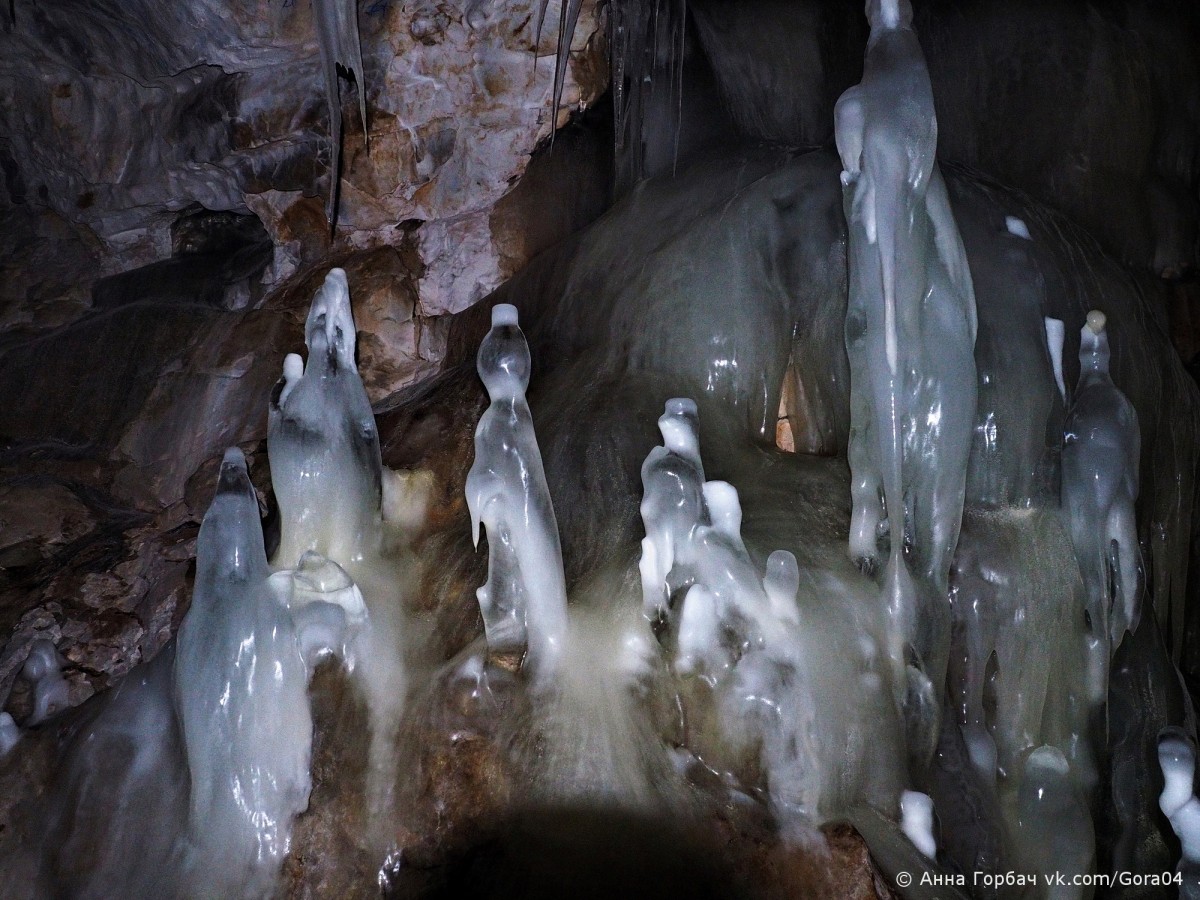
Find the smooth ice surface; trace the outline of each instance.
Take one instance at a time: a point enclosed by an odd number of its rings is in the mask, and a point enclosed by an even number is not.
[[[1098,703],[1103,701],[1107,692],[1107,660],[1128,630],[1137,626],[1141,561],[1135,505],[1138,496],[1141,437],[1136,409],[1111,379],[1107,320],[1103,313],[1092,310],[1080,332],[1080,376],[1067,419],[1062,457],[1063,476],[1062,496],[1087,594],[1087,608],[1091,623],[1098,679],[1093,691]]]
[[[255,497],[240,450],[231,449],[222,464],[216,496],[203,521],[197,547],[197,573],[192,605],[179,630],[175,674],[175,692],[191,784],[188,820],[193,876],[206,895],[264,894],[289,850],[292,819],[308,805],[312,723],[307,692],[308,674],[291,616],[272,588]]]
[[[547,678],[558,668],[567,626],[566,595],[558,530],[525,392],[529,382],[530,354],[512,306],[501,304],[492,309],[492,327],[478,349],[477,369],[491,400],[475,431],[475,458],[466,481],[466,498],[471,517],[473,541],[478,545],[481,526],[486,529],[489,549],[488,580],[477,592],[489,647],[495,652],[515,652],[528,648],[527,664],[538,679]]]
[[[900,801],[901,819],[901,827],[906,836],[923,855],[930,859],[936,858],[937,847],[933,832],[933,803],[929,796],[920,792],[907,790],[902,792]]]
[[[844,92],[835,109],[836,140],[843,167],[844,210],[849,229],[849,298],[844,335],[851,373],[849,462],[852,474],[851,556],[868,570],[885,563],[875,543],[886,527],[889,546],[882,582],[892,618],[888,649],[899,679],[911,648],[928,683],[940,686],[945,670],[950,617],[944,599],[962,514],[976,407],[975,298],[968,262],[936,161],[937,126],[929,77],[907,0],[866,5],[871,27],[861,83]]]

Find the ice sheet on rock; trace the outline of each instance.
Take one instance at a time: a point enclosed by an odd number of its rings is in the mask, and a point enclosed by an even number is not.
[[[890,548],[882,581],[893,620],[890,653],[899,674],[911,646],[930,684],[942,684],[950,626],[944,602],[950,563],[960,528],[976,403],[975,298],[966,256],[935,159],[937,128],[931,87],[922,51],[912,27],[909,0],[886,0],[867,4],[871,27],[861,83],[844,92],[835,109],[835,131],[843,168],[844,209],[849,228],[849,297],[845,336],[851,371],[852,556],[872,569],[880,560],[874,545],[886,514]]]
[[[290,614],[270,584],[256,497],[241,453],[233,448],[223,461],[216,495],[204,519],[197,542],[197,570],[193,602],[179,630],[174,684],[191,786],[187,820],[190,842],[189,879],[199,893],[225,895],[267,893],[289,848],[292,819],[308,806],[312,721],[307,691],[308,674]]]
[[[1193,741],[1179,728],[1168,728],[1158,738],[1158,756],[1164,784],[1159,801],[1160,808],[1169,821],[1182,846],[1177,872],[1183,877],[1178,896],[1192,900],[1200,896],[1200,802],[1194,794],[1195,765],[1196,755]]]
[[[480,346],[476,367],[491,400],[475,431],[475,459],[466,480],[466,498],[472,521],[473,538],[477,546],[481,527],[486,529],[489,550],[488,581],[477,592],[490,650],[494,652],[517,652],[528,647],[527,661],[536,678],[547,679],[559,666],[567,624],[566,596],[558,529],[529,408],[525,396],[530,374],[530,354],[512,305],[500,304],[492,308],[492,327]]]
[[[1107,662],[1127,630],[1136,627],[1139,600],[1141,561],[1135,506],[1138,494],[1141,437],[1136,410],[1109,375],[1110,353],[1104,314],[1093,310],[1081,331],[1080,376],[1068,415],[1063,451],[1063,501],[1085,586],[1098,683],[1094,685],[1094,700],[1100,704],[1107,696]]]

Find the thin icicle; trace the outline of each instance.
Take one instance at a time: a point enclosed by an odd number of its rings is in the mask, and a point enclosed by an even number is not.
[[[339,193],[343,124],[339,81],[337,67],[341,65],[352,73],[357,85],[360,116],[366,141],[367,124],[364,77],[356,5],[354,0],[313,0],[313,7],[325,81],[326,98],[330,119],[331,154],[330,189],[326,207],[327,218],[331,228],[335,226]]]

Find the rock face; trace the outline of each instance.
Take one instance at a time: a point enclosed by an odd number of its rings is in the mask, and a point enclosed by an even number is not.
[[[276,245],[268,280],[279,281],[328,247],[328,231],[319,199],[329,190],[329,134],[312,4],[207,0],[165,13],[153,1],[70,3],[49,8],[18,3],[0,35],[0,120],[3,205],[53,212],[75,227],[82,241],[100,241],[104,275],[163,259],[171,253],[170,226],[184,207],[256,212]],[[574,108],[589,105],[607,82],[593,3],[586,4],[575,36],[562,109],[550,110],[557,7],[547,16],[541,46],[534,47],[535,0],[502,3],[374,0],[359,9],[366,85],[342,85],[347,105],[365,90],[368,132],[347,115],[338,237],[359,248],[396,242],[397,230],[420,227],[421,291],[427,315],[459,310],[498,285],[503,275],[493,246],[489,211],[521,174],[533,149]]]

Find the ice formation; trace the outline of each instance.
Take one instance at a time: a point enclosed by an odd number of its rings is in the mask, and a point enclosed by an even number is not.
[[[357,4],[348,0],[313,0],[313,9],[325,87],[325,99],[330,122],[331,156],[329,193],[326,206],[326,215],[331,228],[336,224],[338,202],[343,134],[342,107],[338,67],[344,67],[354,78],[359,102],[359,112],[365,137],[367,133],[366,92],[357,15]]]
[[[1095,852],[1092,820],[1086,798],[1073,781],[1069,764],[1057,748],[1043,746],[1031,751],[1024,761],[1022,782],[1016,800],[1017,822],[1014,838],[1023,863],[1040,876],[1039,883],[1046,886],[1046,898],[1081,898],[1090,893],[1079,877],[1094,870]],[[1066,884],[1058,884],[1054,877],[1061,872]]]
[[[308,357],[301,370],[300,357],[289,353],[268,408],[268,451],[272,481],[280,512],[280,542],[273,563],[287,569],[299,566],[290,602],[301,606],[314,584],[337,595],[344,609],[355,678],[366,694],[370,718],[372,790],[382,807],[387,804],[395,740],[406,697],[406,632],[402,603],[407,574],[403,560],[391,552],[383,519],[383,472],[376,421],[355,362],[356,333],[345,271],[333,267],[314,296],[304,328]],[[321,607],[300,614],[301,633],[318,635],[342,624],[336,611]],[[369,613],[369,627],[364,626],[360,597]]]
[[[22,676],[32,685],[34,704],[28,723],[35,726],[68,706],[68,684],[62,673],[63,661],[53,642],[46,639],[39,639],[30,646],[29,654],[22,669]]]
[[[530,357],[527,343],[517,323],[517,311],[512,305],[500,304],[492,308],[492,327],[480,346],[477,367],[491,401],[475,431],[475,459],[467,477],[466,491],[474,542],[478,545],[481,525],[487,533],[489,551],[487,583],[477,593],[489,648],[495,653],[527,653],[527,664],[538,679],[548,678],[559,667],[567,624],[566,595],[558,530],[525,392],[530,376]]]
[[[1126,631],[1136,627],[1139,601],[1140,555],[1135,509],[1138,490],[1141,438],[1136,411],[1109,375],[1110,354],[1105,315],[1095,310],[1089,312],[1080,336],[1080,376],[1068,415],[1062,458],[1063,509],[1068,520],[1087,595],[1087,609],[1093,652],[1093,700],[1103,704],[1107,694],[1107,665],[1113,649],[1119,645]]]
[[[230,450],[224,458],[215,500],[207,513],[198,540],[198,564],[193,604],[179,631],[175,673],[175,690],[190,779],[188,832],[196,859],[193,868],[206,893],[229,895],[266,893],[289,849],[290,821],[308,805],[312,723],[307,692],[308,674],[291,615],[272,588],[255,495],[240,451]]]
[[[20,741],[20,730],[11,714],[4,712],[0,712],[0,758],[6,755]]]
[[[928,795],[915,791],[903,791],[900,802],[902,830],[920,852],[930,860],[936,857],[937,847],[933,832],[934,817],[933,803]]]
[[[862,82],[842,95],[835,110],[837,144],[843,167],[844,206],[849,229],[849,297],[845,335],[851,370],[851,428],[849,454],[852,478],[850,554],[870,570],[883,561],[875,543],[886,528],[889,548],[883,575],[883,588],[892,619],[889,652],[896,670],[898,698],[905,706],[937,707],[930,697],[944,681],[949,630],[948,577],[962,516],[976,405],[975,298],[967,260],[935,159],[937,128],[931,88],[922,50],[911,27],[912,11],[908,0],[874,0],[866,5],[871,27]],[[921,743],[929,744],[929,729],[919,727]],[[919,766],[924,752],[913,748]],[[916,668],[907,663],[915,652]]]
[[[1168,728],[1158,738],[1158,759],[1165,784],[1159,799],[1159,805],[1181,843],[1182,849],[1178,872],[1181,877],[1178,896],[1191,900],[1200,897],[1200,802],[1194,794],[1195,760],[1194,743],[1181,728]]]

